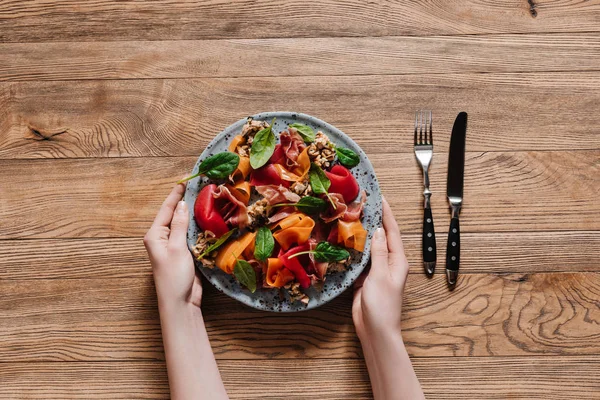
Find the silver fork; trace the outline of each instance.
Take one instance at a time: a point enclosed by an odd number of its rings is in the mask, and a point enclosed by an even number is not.
[[[429,188],[429,177],[428,173],[433,154],[432,123],[432,111],[416,111],[415,116],[414,141],[414,149],[416,157],[423,171],[424,181],[424,209],[423,228],[422,245],[424,268],[427,274],[431,276],[434,273],[436,264],[436,244],[433,220],[430,203],[431,192]]]

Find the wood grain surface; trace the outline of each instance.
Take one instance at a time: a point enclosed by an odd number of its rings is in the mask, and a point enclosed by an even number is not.
[[[419,357],[453,356],[595,355],[600,351],[600,311],[597,306],[600,293],[600,272],[586,273],[480,274],[462,274],[456,291],[448,292],[444,275],[438,274],[432,280],[418,273],[409,276],[404,302],[403,335],[409,354]],[[0,281],[2,292],[3,323],[0,327],[0,363],[12,361],[52,361],[151,360],[163,358],[158,316],[152,278],[28,280]],[[361,351],[351,320],[351,292],[320,308],[299,314],[276,314],[249,309],[211,288],[207,288],[203,304],[205,321],[216,357],[222,359],[326,358],[361,358]]]
[[[474,72],[523,72],[598,71],[600,62],[600,34],[596,33],[578,34],[552,34],[418,37],[316,38],[152,41],[29,43],[0,43],[0,51],[12,56],[0,59],[0,81],[27,80],[59,80],[223,77],[365,75],[393,75],[435,73],[440,74]],[[539,50],[544,51],[544,57],[539,57]]]
[[[590,373],[600,361],[598,356],[564,356],[554,357],[534,356],[536,357],[454,358],[417,358],[412,363],[428,398],[449,400],[458,398],[470,400],[495,399],[520,398],[546,400],[596,400],[595,393],[600,386],[598,376]],[[10,398],[47,399],[130,399],[135,398],[168,399],[168,386],[164,362],[141,361],[137,362],[115,362],[13,363],[0,365],[0,378],[4,384],[0,389],[0,396]],[[291,360],[255,360],[251,363],[261,372],[248,379],[248,363],[242,360],[217,360],[231,399],[314,399],[314,388],[320,388],[319,399],[372,399],[367,378],[367,373],[362,360],[295,359]],[[277,386],[272,383],[272,375],[280,376]],[[461,382],[448,390],[448,382]],[[26,382],[36,382],[40,385],[31,385]],[[510,382],[510,388],[506,388],[506,382]],[[330,372],[337,371],[334,378]]]
[[[600,99],[600,72],[574,73],[441,74],[397,76],[351,76],[150,80],[136,80],[56,82],[0,82],[0,158],[63,158],[198,155],[217,133],[240,118],[267,110],[292,110],[316,116],[333,124],[351,136],[369,155],[384,152],[412,153],[412,135],[415,108],[428,107],[434,110],[434,137],[436,154],[447,154],[452,125],[458,111],[468,110],[470,117],[467,150],[478,151],[596,149],[600,147],[600,136],[597,130],[597,115],[592,111]],[[434,168],[442,164],[437,155],[433,161]]]
[[[143,278],[152,275],[148,258],[141,239],[133,238],[42,239],[18,240],[0,240],[0,280],[27,280],[99,278],[103,279],[122,278]],[[579,271],[600,272],[597,261],[600,257],[600,231],[532,232],[462,233],[461,238],[463,249],[461,256],[461,273],[490,273],[573,272]],[[421,274],[421,234],[403,234],[403,240],[405,249],[411,268],[410,273]],[[445,247],[438,249],[439,260],[445,260]],[[445,273],[440,267],[436,273]],[[439,235],[445,235],[444,231],[439,231]]]
[[[4,221],[0,239],[29,238],[141,237],[149,227],[158,208],[176,180],[189,173],[197,157],[155,157],[151,158],[74,159],[52,160],[0,160],[0,180],[7,182],[0,189],[0,216]],[[587,231],[600,229],[600,203],[597,198],[600,188],[600,150],[585,151],[505,152],[467,153],[465,165],[465,198],[461,219],[462,232],[481,232],[563,230]],[[370,155],[382,190],[394,210],[404,210],[399,222],[404,233],[419,233],[422,225],[422,179],[412,153],[384,153]],[[431,173],[432,206],[437,229],[446,233],[449,222],[447,201],[444,197],[447,154],[436,155],[436,163]],[[50,202],[53,206],[53,213],[42,212]],[[547,212],[552,218],[536,217]]]
[[[427,399],[511,399],[576,400],[598,399],[600,392],[600,141],[600,1],[534,0],[481,1],[233,0],[80,1],[0,0],[0,399],[167,399],[169,394],[154,286],[150,266],[141,239],[174,181],[186,174],[214,135],[236,120],[261,111],[292,110],[317,116],[345,131],[367,152],[399,224],[411,268],[404,300],[403,336]],[[350,315],[352,294],[348,292],[321,308],[290,316],[251,310],[206,285],[202,314],[231,399],[371,399],[370,385]],[[455,291],[447,290],[442,263],[449,218],[445,192],[449,135],[457,112],[469,112],[460,281]],[[423,276],[421,264],[422,176],[413,156],[412,135],[415,109],[433,109],[435,150],[431,172],[432,205],[438,241],[438,270],[432,279]]]
[[[258,2],[243,0],[223,2],[214,0],[146,1],[119,2],[104,0],[89,2],[66,0],[48,2],[32,0],[0,2],[0,42],[62,41],[82,40],[87,41],[133,39],[153,40],[168,39],[287,37],[374,36],[406,34],[419,36],[435,34],[464,34],[552,32],[582,32],[599,31],[600,3],[596,0],[589,0],[584,2],[540,0],[531,1],[507,0],[500,2],[489,2],[481,0],[394,1],[326,0],[312,0],[300,2],[276,0]]]

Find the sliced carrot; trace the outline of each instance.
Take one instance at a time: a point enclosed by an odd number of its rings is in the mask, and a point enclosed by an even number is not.
[[[231,177],[233,182],[237,182],[245,180],[250,175],[251,169],[250,161],[249,157],[241,157],[240,155],[240,160],[237,169],[232,173]]]
[[[228,148],[229,151],[232,152],[236,152],[237,147],[242,145],[245,144],[246,140],[245,139],[242,135],[236,135],[232,140]]]
[[[293,172],[300,178],[297,180],[301,181],[305,179],[309,171],[310,167],[310,158],[308,154],[308,146],[300,154],[297,160],[298,165]]]
[[[360,221],[344,222],[346,221],[338,220],[338,242],[343,243],[345,247],[354,249],[361,252],[364,251],[364,248],[367,236],[367,232],[362,225]]]
[[[267,267],[263,269],[266,279],[267,286],[279,288],[284,286],[288,283],[294,280],[294,276],[292,272],[285,268],[282,261],[278,258],[268,258],[267,263]]]
[[[303,181],[306,177],[310,168],[310,158],[308,155],[308,148],[305,148],[298,157],[297,161],[298,165],[291,170],[280,164],[273,164],[273,166],[276,170],[278,174],[283,180],[295,182],[299,181]]]
[[[231,275],[237,261],[246,250],[247,249],[254,246],[255,236],[255,232],[248,232],[236,240],[231,241],[222,247],[219,251],[215,260],[217,266],[225,272]]]
[[[307,216],[301,213],[294,213],[280,221],[271,227],[272,230],[279,228],[279,230],[275,230],[273,234],[274,239],[279,243],[283,250],[287,250],[294,244],[303,244],[307,242],[315,225],[314,220]]]
[[[246,205],[248,205],[250,199],[251,193],[251,187],[249,182],[245,181],[241,181],[234,185],[228,184],[225,185],[235,197]]]

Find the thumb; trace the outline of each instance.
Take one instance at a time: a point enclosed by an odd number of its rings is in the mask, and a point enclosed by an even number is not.
[[[187,205],[184,201],[179,201],[176,207],[170,226],[171,231],[169,239],[169,245],[172,247],[186,247],[186,242],[187,230],[189,222],[189,211]]]
[[[388,270],[388,249],[386,236],[384,228],[379,227],[375,232],[372,239],[371,244],[371,268],[370,275],[377,276],[384,276]]]

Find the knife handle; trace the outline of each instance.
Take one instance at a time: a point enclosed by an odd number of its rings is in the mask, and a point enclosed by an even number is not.
[[[455,215],[451,220],[447,243],[446,266],[446,271],[458,271],[460,262],[460,232],[459,219]],[[449,284],[453,285],[456,283],[456,279],[457,273],[453,273],[449,274],[447,273]]]
[[[422,245],[423,259],[426,272],[430,275],[434,273],[437,256],[436,253],[436,243],[434,226],[431,208],[427,205],[424,209]]]

